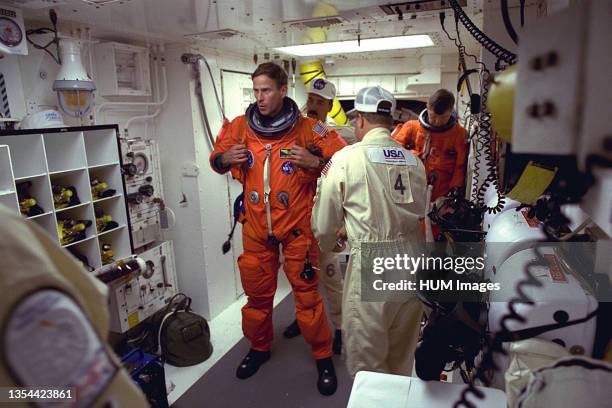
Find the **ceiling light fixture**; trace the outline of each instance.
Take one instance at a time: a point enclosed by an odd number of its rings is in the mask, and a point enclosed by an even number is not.
[[[82,0],[82,2],[92,5],[98,5],[96,6],[109,4],[111,3],[115,3],[121,1],[126,1],[124,0]]]
[[[61,58],[62,64],[56,79],[53,84],[53,90],[57,92],[60,106],[63,111],[71,116],[79,118],[84,116],[91,109],[93,102],[93,93],[96,88],[93,82],[89,77],[82,63],[81,58],[80,42],[74,39],[66,39],[60,41]]]
[[[367,52],[428,47],[435,45],[429,35],[421,34],[423,35],[415,35],[377,38],[343,41],[306,44],[273,48],[276,50],[288,54],[303,57],[350,53]]]

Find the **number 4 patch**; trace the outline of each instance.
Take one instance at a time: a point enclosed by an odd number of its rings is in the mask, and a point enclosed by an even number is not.
[[[413,202],[413,199],[410,187],[409,170],[404,166],[388,166],[389,185],[392,198],[395,203],[402,204],[407,204]]]

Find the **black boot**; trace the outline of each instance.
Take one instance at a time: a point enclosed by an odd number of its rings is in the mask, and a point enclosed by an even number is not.
[[[257,372],[260,366],[267,361],[270,357],[270,351],[259,351],[251,349],[250,350],[246,357],[243,359],[236,372],[236,376],[241,379],[245,379],[250,377]]]
[[[316,360],[316,363],[319,375],[317,383],[317,387],[319,392],[323,395],[328,396],[334,394],[337,388],[337,380],[336,376],[333,362],[331,357],[322,359]]]
[[[282,335],[286,338],[293,338],[299,336],[301,333],[297,320],[294,320],[285,330]]]
[[[341,355],[342,345],[342,339],[341,330],[335,330],[333,343],[332,348],[333,352],[337,355]]]

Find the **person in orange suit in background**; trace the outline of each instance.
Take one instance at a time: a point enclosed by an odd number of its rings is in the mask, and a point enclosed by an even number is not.
[[[432,187],[431,203],[465,186],[465,167],[467,155],[467,130],[459,124],[453,112],[455,101],[453,94],[447,90],[441,88],[429,97],[426,109],[421,112],[418,120],[407,121],[395,130],[392,136],[399,143],[407,149],[415,153],[424,163],[428,182]],[[439,226],[433,225],[434,238],[439,234],[440,230]]]
[[[303,336],[310,345],[318,370],[317,388],[322,395],[331,395],[336,391],[337,381],[332,358],[332,335],[318,288],[318,277],[315,271],[318,264],[319,249],[310,226],[316,179],[329,158],[344,146],[342,140],[331,134],[322,122],[302,116],[296,103],[287,96],[287,73],[274,63],[263,63],[252,73],[253,87],[256,103],[250,105],[246,113],[225,124],[210,156],[211,167],[221,175],[231,170],[232,176],[244,185],[246,220],[243,226],[243,251],[238,260],[242,285],[248,300],[242,311],[242,325],[245,336],[251,343],[250,351],[240,364],[236,373],[238,378],[245,379],[251,376],[269,359],[273,336],[272,318],[273,300],[277,285],[280,245],[284,256],[283,268],[292,287],[296,306],[296,317]]]

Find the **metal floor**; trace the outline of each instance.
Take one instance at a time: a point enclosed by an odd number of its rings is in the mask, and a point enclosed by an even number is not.
[[[254,376],[245,380],[240,380],[235,377],[236,368],[249,350],[249,342],[243,338],[200,379],[171,406],[175,408],[203,407],[208,408],[321,408],[331,407],[338,408],[347,406],[352,385],[352,381],[340,356],[334,356],[335,367],[338,378],[338,391],[328,398],[319,394],[316,387],[317,372],[315,363],[310,353],[310,348],[301,336],[291,339],[285,339],[282,335],[283,329],[294,320],[294,304],[292,296],[288,296],[274,309],[273,318],[275,337],[270,360],[264,364]]]

